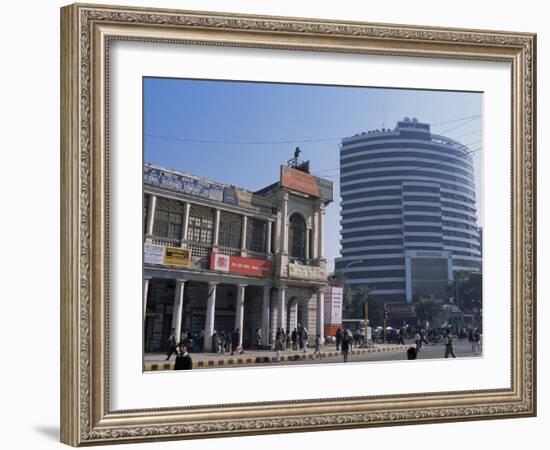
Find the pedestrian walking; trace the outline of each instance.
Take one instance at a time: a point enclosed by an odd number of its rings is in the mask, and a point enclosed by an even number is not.
[[[179,342],[187,345],[187,334],[185,330],[182,330],[180,334],[180,337]]]
[[[301,324],[298,324],[297,337],[298,335],[298,348],[299,350],[303,350],[304,346],[303,345],[303,328]]]
[[[448,358],[450,354],[453,358],[456,358],[453,347],[453,338],[452,333],[450,329],[448,329],[444,338],[445,350],[445,356],[443,357]]]
[[[341,347],[341,352],[343,357],[343,361],[345,364],[348,360],[348,355],[350,348],[350,342],[351,340],[349,334],[346,329],[344,330],[342,338]]]
[[[318,357],[320,360],[321,358],[321,339],[319,334],[317,334],[315,341],[315,350],[312,356],[314,359]]]
[[[308,342],[309,339],[307,330],[304,326],[303,328],[302,334],[303,348],[303,352],[305,353],[307,352]]]
[[[417,352],[420,351],[421,345],[421,340],[422,338],[420,333],[419,330],[417,330],[414,337],[414,342],[415,340],[416,347],[415,347]]]
[[[168,347],[167,356],[165,360],[169,360],[173,352],[177,357],[177,349],[176,344],[177,346],[176,337],[176,333],[174,328],[172,328],[170,335],[167,340]]]
[[[262,343],[262,332],[261,328],[258,328],[255,335],[255,346],[257,350],[261,349]]]
[[[475,357],[480,355],[480,350],[481,336],[477,328],[475,328],[472,334],[472,345]]]
[[[219,337],[220,335],[219,354],[223,355],[225,353],[226,343],[226,339],[225,332],[223,331],[221,331]]]
[[[291,334],[292,348],[293,350],[297,350],[297,330],[295,327]]]
[[[216,330],[213,330],[212,339],[212,349],[214,353],[219,354],[220,340],[219,336]]]
[[[188,352],[187,353],[187,349],[186,344],[180,343],[178,347],[178,352],[175,359],[174,370],[192,370],[192,359]]]
[[[281,353],[283,349],[283,337],[284,333],[280,327],[277,331],[276,335],[275,344],[276,358],[276,362],[280,362],[281,360]]]
[[[200,351],[203,352],[204,350],[205,332],[204,328],[203,330],[202,328],[199,334],[199,341]]]
[[[232,348],[231,355],[233,355],[235,351],[242,353],[242,348],[239,347],[240,335],[239,329],[235,328],[232,334]]]
[[[336,346],[336,350],[339,352],[342,339],[342,332],[341,328],[338,328],[335,335]]]
[[[397,341],[398,344],[405,345],[405,341],[404,338],[405,334],[405,330],[406,329],[402,328],[397,330],[398,334]]]

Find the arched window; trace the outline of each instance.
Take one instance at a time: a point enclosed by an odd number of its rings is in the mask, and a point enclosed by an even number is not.
[[[294,213],[289,220],[289,252],[291,257],[302,259],[306,259],[305,249],[306,247],[306,223],[303,217],[299,213]]]

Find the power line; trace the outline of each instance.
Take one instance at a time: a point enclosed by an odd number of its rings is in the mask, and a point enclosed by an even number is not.
[[[482,116],[481,114],[477,114],[479,115],[474,115],[468,116],[461,118],[448,121],[431,124],[430,123],[430,127],[433,127],[448,124],[458,122],[463,120],[472,119],[472,120],[478,118]]]
[[[262,141],[242,141],[220,140],[186,138],[182,137],[161,135],[148,133],[144,136],[155,139],[170,140],[189,143],[197,143],[221,145],[268,145],[285,144],[308,143],[338,141],[342,140],[342,136],[336,137],[301,139],[270,140]],[[473,116],[468,116],[448,121],[429,125],[432,127],[466,120],[468,121],[442,133],[445,133],[459,127],[463,126],[482,116],[480,115]]]
[[[265,141],[232,141],[218,140],[196,139],[175,137],[150,134],[146,134],[147,137],[159,139],[181,141],[179,142],[196,143],[221,144],[222,145],[264,145],[283,144],[306,143],[329,141],[338,141],[342,139],[341,137],[330,138],[310,139],[283,140]]]
[[[444,135],[449,132],[466,125],[476,120],[478,118],[474,117],[467,121],[460,124],[456,126],[441,132],[441,135]]]

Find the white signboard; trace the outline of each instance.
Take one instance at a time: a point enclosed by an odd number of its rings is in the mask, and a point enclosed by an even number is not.
[[[150,264],[163,264],[164,252],[165,246],[156,244],[144,243],[144,262]]]
[[[343,299],[343,287],[336,287],[330,286],[325,289],[325,325],[341,325],[342,321]]]
[[[331,319],[331,324],[342,324],[343,297],[343,287],[332,287],[332,296]]]

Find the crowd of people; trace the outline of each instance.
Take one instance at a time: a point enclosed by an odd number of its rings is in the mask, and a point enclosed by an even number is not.
[[[471,345],[472,351],[476,356],[480,355],[481,349],[481,334],[479,328],[462,328],[456,331],[449,327],[434,328],[427,329],[419,327],[412,330],[408,325],[393,330],[392,340],[398,344],[405,345],[405,339],[414,339],[414,346],[407,350],[407,359],[416,359],[424,344],[441,344],[445,345],[444,358],[456,357],[453,346],[455,337],[462,340],[467,338]],[[192,368],[190,352],[204,352],[204,329],[196,337],[187,329],[182,332],[178,341],[174,328],[172,329],[168,341],[167,361],[175,353],[176,361],[175,369],[187,370]],[[305,326],[299,324],[289,333],[282,328],[277,329],[271,348],[276,353],[275,361],[281,361],[283,352],[288,349],[307,353],[310,341],[308,330]],[[220,355],[240,355],[244,353],[241,343],[241,331],[235,327],[232,331],[228,332],[214,330],[212,337],[212,352]],[[341,352],[343,362],[347,362],[351,351],[365,343],[364,335],[345,328],[338,328],[333,339],[337,351]],[[314,341],[314,347],[313,358],[322,358],[322,348],[325,344],[318,333]],[[258,350],[265,349],[262,345],[262,330],[257,328],[252,339],[252,347]],[[380,329],[375,329],[372,336],[373,340],[379,339]],[[386,339],[387,335],[380,338]]]

